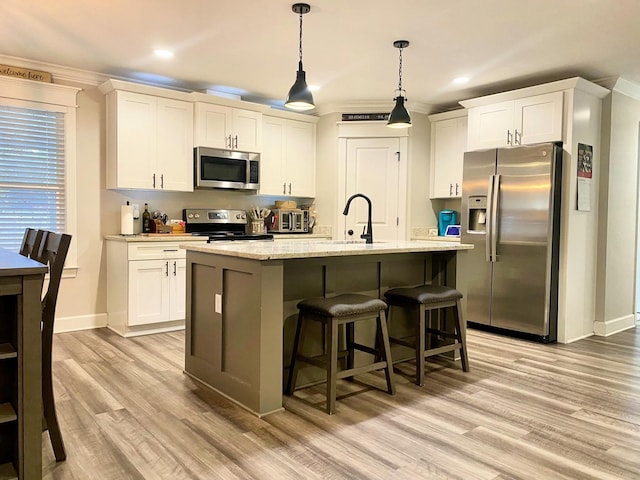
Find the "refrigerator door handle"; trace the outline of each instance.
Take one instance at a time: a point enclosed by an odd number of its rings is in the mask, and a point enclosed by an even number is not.
[[[493,175],[492,199],[491,202],[491,239],[490,237],[491,245],[491,251],[492,261],[496,262],[498,257],[497,248],[498,224],[499,199],[500,179],[501,175]]]
[[[492,242],[493,216],[492,214],[493,210],[493,201],[494,179],[495,175],[489,175],[487,198],[488,202],[487,208],[486,221],[485,245],[486,261],[491,262],[493,261],[492,254]]]

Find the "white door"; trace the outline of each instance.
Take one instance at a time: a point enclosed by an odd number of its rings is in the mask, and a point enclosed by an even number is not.
[[[169,260],[142,260],[129,262],[129,311],[128,322],[129,326],[140,325],[168,321],[169,302],[168,287]]]
[[[374,241],[397,241],[401,236],[399,232],[399,177],[400,161],[407,161],[400,158],[400,138],[362,138],[360,139],[347,139],[346,167],[345,186],[346,199],[356,193],[362,193],[371,199],[372,205],[372,215],[373,237]],[[368,208],[367,202],[361,198],[357,198],[352,201],[349,212],[344,221],[345,239],[354,239],[359,240],[364,228],[367,224]],[[349,229],[354,231],[353,237],[348,235]]]
[[[514,101],[515,124],[519,131],[519,137],[516,141],[522,145],[562,140],[563,98],[563,91],[540,95],[521,99]]]
[[[169,283],[170,311],[168,320],[182,320],[186,318],[186,259],[175,259],[170,261],[169,262],[170,270],[169,274],[170,281]]]
[[[193,107],[191,103],[172,99],[157,98],[157,137],[156,188],[171,191],[193,191]]]
[[[514,127],[514,105],[513,101],[507,101],[494,104],[476,107],[469,109],[468,118],[468,150],[472,151],[482,149],[502,147],[509,145],[513,141]]]
[[[290,120],[287,123],[286,136],[286,163],[285,169],[287,184],[287,193],[297,196],[315,197],[315,124]]]
[[[262,113],[239,109],[233,109],[233,137],[232,148],[244,151],[255,152],[262,152]]]

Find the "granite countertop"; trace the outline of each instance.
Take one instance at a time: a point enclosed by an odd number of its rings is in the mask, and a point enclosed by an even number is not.
[[[190,234],[138,234],[134,235],[107,235],[103,238],[107,240],[127,242],[153,242],[176,241],[180,242],[185,241],[206,241],[207,237],[197,236],[193,236]]]
[[[473,249],[473,245],[454,242],[416,241],[382,242],[367,245],[364,241],[350,242],[328,240],[324,241],[318,240],[303,241],[295,240],[283,240],[278,242],[263,241],[224,243],[220,242],[212,244],[202,245],[185,244],[180,246],[186,250],[199,252],[258,260],[268,260],[360,255],[446,251]]]

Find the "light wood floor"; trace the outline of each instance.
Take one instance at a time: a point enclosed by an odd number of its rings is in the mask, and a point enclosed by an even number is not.
[[[471,373],[462,373],[459,364],[430,364],[423,389],[412,384],[410,379],[396,374],[397,394],[393,397],[359,383],[341,383],[336,415],[329,416],[308,403],[317,399],[322,387],[295,392],[301,398],[286,398],[286,411],[258,419],[219,396],[199,389],[183,373],[183,332],[124,339],[104,329],[55,335],[54,344],[54,374],[58,413],[68,455],[67,462],[55,463],[47,435],[43,433],[43,474],[46,479],[110,480],[123,479],[394,479],[640,479],[640,328],[606,338],[594,337],[567,345],[540,345],[469,330],[468,341]],[[365,381],[384,386],[382,373],[360,377]],[[404,372],[411,373],[411,364],[402,364]]]

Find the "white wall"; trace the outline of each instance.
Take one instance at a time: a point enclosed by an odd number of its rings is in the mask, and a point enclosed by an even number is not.
[[[565,125],[566,130],[564,148],[560,258],[558,324],[558,342],[565,343],[593,335],[593,321],[595,313],[598,207],[598,190],[602,153],[600,147],[602,99],[577,89],[565,91],[564,106],[566,118],[570,118],[569,126]],[[578,142],[593,146],[593,167],[591,211],[577,211],[577,152]]]
[[[608,335],[633,326],[635,322],[635,312],[637,271],[636,264],[637,251],[636,232],[637,225],[638,175],[639,146],[638,141],[640,121],[640,87],[619,79],[612,87],[612,93],[605,101],[603,112],[602,154],[603,174],[601,178],[598,238],[598,262],[596,308],[594,330],[598,335]]]

